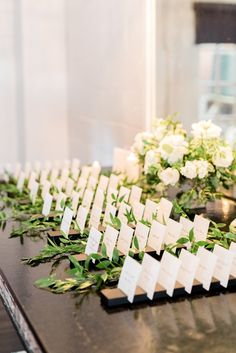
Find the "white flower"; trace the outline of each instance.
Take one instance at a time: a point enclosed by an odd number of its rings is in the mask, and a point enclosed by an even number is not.
[[[192,179],[197,177],[197,167],[195,162],[193,161],[187,161],[185,165],[185,166],[180,169],[181,174],[187,178]]]
[[[157,166],[157,165],[160,161],[160,154],[159,154],[157,149],[153,149],[155,150],[149,150],[146,154],[145,158],[144,171],[146,173],[148,173],[149,168],[153,166]]]
[[[222,167],[226,168],[230,166],[232,163],[233,159],[234,159],[232,150],[230,146],[220,146],[216,152],[213,156],[212,160],[214,165],[217,167]]]
[[[148,132],[142,132],[144,133],[139,133],[135,136],[134,143],[131,149],[132,149],[133,152],[143,156],[145,153],[146,152],[145,147],[147,146],[146,142],[151,142],[151,141],[153,138],[153,134],[152,134]]]
[[[218,126],[212,123],[211,120],[204,121],[204,120],[197,123],[192,124],[192,130],[191,132],[194,137],[199,138],[203,138],[207,139],[212,138],[218,138],[221,134],[222,129]]]
[[[178,161],[183,159],[183,156],[187,153],[188,149],[188,143],[185,141],[184,136],[180,135],[170,135],[165,137],[164,137],[160,144],[159,150],[162,158],[172,164]]]
[[[202,179],[207,176],[209,168],[209,163],[207,161],[203,160],[195,160],[194,162],[196,166],[197,170],[197,172],[199,179]]]
[[[179,180],[180,175],[177,169],[171,168],[170,167],[164,170],[159,173],[159,177],[164,184],[165,185],[170,185],[174,186]]]

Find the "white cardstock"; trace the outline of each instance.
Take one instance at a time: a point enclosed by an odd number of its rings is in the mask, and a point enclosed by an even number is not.
[[[117,189],[118,188],[119,180],[118,176],[114,174],[111,174],[110,177],[108,187],[109,188],[113,189]]]
[[[104,191],[102,192],[106,192],[106,191],[108,187],[109,181],[109,177],[102,175],[101,175],[99,180],[98,187],[100,189]]]
[[[164,251],[161,261],[160,271],[159,272],[158,281],[157,281],[162,287],[166,289],[167,294],[172,297],[173,295],[174,289],[178,274],[181,264],[181,260],[176,257],[168,252]]]
[[[92,209],[91,210],[89,222],[89,226],[92,226],[98,229],[99,225],[100,225],[100,221],[102,213],[102,209],[97,207],[98,206],[93,205]]]
[[[72,209],[75,217],[75,215],[76,215],[79,202],[79,193],[74,190],[72,191],[71,200]]]
[[[121,202],[118,213],[118,216],[117,216],[120,220],[123,223],[127,224],[128,221],[126,216],[125,215],[126,213],[131,211],[131,206],[127,205],[125,202]]]
[[[112,202],[114,202],[113,196],[114,197],[116,198],[118,194],[118,190],[116,189],[111,188],[109,187],[107,191],[106,199],[106,203],[108,204],[112,204]]]
[[[222,247],[217,244],[214,247],[213,252],[217,257],[216,267],[215,268],[213,276],[220,281],[220,283],[223,287],[227,288],[230,274],[231,273],[231,269],[233,265],[234,256],[234,252],[231,251]]]
[[[42,211],[42,215],[46,217],[47,216],[50,214],[53,198],[53,196],[49,193],[47,193],[44,198],[43,208]]]
[[[134,299],[135,292],[140,274],[141,270],[141,265],[137,261],[132,258],[128,256],[127,256],[124,263],[119,280],[118,284],[118,288],[127,295],[128,299],[129,302],[132,303]]]
[[[198,257],[184,249],[182,249],[179,258],[181,260],[181,264],[177,279],[177,281],[185,287],[185,291],[190,294],[192,290],[193,282],[195,278],[197,269],[199,265],[199,261],[200,261]]]
[[[235,242],[231,242],[229,249],[231,251],[235,254],[234,255],[231,271],[231,275],[235,277],[236,277],[236,244]]]
[[[134,231],[132,228],[125,224],[122,224],[121,227],[119,235],[117,244],[117,248],[122,254],[127,255],[128,255],[131,244]]]
[[[147,291],[147,297],[152,301],[155,290],[159,273],[160,267],[160,262],[155,259],[146,253],[145,252],[142,264],[140,276],[138,282],[138,286],[142,288],[146,293]]]
[[[83,207],[87,208],[88,212],[90,210],[94,194],[95,193],[91,191],[87,189],[86,189],[83,197],[82,204]]]
[[[169,218],[167,221],[167,226],[166,235],[164,241],[165,244],[172,244],[176,243],[176,242],[181,236],[182,227],[184,227],[180,223],[173,220]]]
[[[202,283],[204,289],[209,290],[210,288],[212,277],[214,273],[217,261],[217,256],[203,247],[199,247],[198,251],[196,256],[199,257],[199,265],[196,273],[196,277],[195,278],[201,283]]]
[[[145,249],[147,242],[149,232],[150,228],[142,223],[140,222],[138,222],[135,231],[134,236],[137,237],[139,248],[140,251],[143,251]]]
[[[167,222],[170,216],[173,205],[170,201],[164,198],[161,198],[160,202],[158,206],[157,217],[157,221],[163,224],[167,224]]]
[[[81,233],[83,233],[85,226],[88,214],[88,210],[82,206],[79,206],[79,207],[76,218],[76,222],[79,228]]]
[[[104,191],[102,189],[98,188],[97,189],[95,195],[94,201],[93,204],[94,205],[99,208],[103,208],[104,201],[105,197]]]
[[[56,203],[55,210],[58,211],[63,211],[65,202],[66,202],[67,197],[66,196],[63,192],[59,192],[59,195],[58,193]]]
[[[104,234],[103,243],[104,243],[106,247],[106,252],[111,262],[113,256],[113,252],[115,247],[118,235],[119,232],[114,228],[108,225],[107,226]]]
[[[142,188],[138,187],[135,185],[133,185],[131,189],[129,200],[130,205],[133,206],[135,203],[140,202],[141,197],[142,193]]]
[[[88,238],[86,246],[85,253],[87,255],[94,254],[98,252],[100,242],[102,234],[102,233],[98,231],[98,230],[93,227],[91,227]]]
[[[103,226],[106,226],[107,223],[111,223],[111,214],[114,217],[116,215],[117,209],[116,207],[110,204],[107,204],[105,211],[103,222]]]
[[[145,207],[146,206],[139,202],[134,202],[132,208],[135,219],[137,222],[142,220]]]
[[[146,202],[144,212],[143,219],[151,223],[153,219],[153,216],[157,216],[156,215],[158,208],[158,204],[151,200],[147,199]]]
[[[68,235],[69,233],[70,228],[73,216],[73,210],[69,209],[71,208],[66,207],[64,212],[61,224],[60,229],[65,235]]]
[[[209,225],[210,224],[210,220],[207,219],[198,215],[195,215],[194,220],[194,232],[195,240],[198,241],[205,241],[207,237]]]
[[[73,179],[69,177],[68,179],[67,179],[65,192],[68,197],[71,197],[72,193],[75,183]]]
[[[130,193],[130,189],[127,188],[123,186],[121,186],[119,192],[118,196],[118,203],[120,204],[122,201],[127,202],[128,202],[129,197]],[[121,198],[121,201],[119,201],[120,200]]]
[[[167,226],[160,223],[154,220],[153,221],[150,230],[149,236],[148,239],[148,245],[156,251],[159,256],[160,254],[166,233],[167,229]]]

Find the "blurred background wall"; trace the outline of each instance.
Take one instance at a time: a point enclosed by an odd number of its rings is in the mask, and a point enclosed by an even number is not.
[[[193,0],[24,0],[0,0],[0,163],[79,157],[84,163],[97,159],[104,165],[111,165],[113,146],[129,147],[136,133],[150,126],[153,117],[163,117],[170,113],[178,111],[184,124],[188,129],[192,122],[198,118],[199,75],[198,50],[195,42]]]

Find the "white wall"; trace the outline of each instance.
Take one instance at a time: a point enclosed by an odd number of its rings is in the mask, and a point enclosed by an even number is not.
[[[69,126],[71,154],[82,156],[82,161],[89,162],[96,158],[104,165],[111,165],[112,150],[114,146],[129,146],[132,142],[134,135],[145,127],[145,10],[146,2],[142,0],[70,0],[66,2],[67,10],[68,95],[69,99]]]

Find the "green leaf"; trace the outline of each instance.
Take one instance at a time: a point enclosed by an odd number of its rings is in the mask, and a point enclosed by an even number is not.
[[[189,241],[192,242],[194,241],[194,229],[192,228],[189,232]]]
[[[183,237],[182,237],[177,240],[177,244],[185,244],[189,242],[189,238]]]
[[[135,248],[139,250],[139,244],[137,236],[134,236],[134,238],[133,243]]]
[[[117,248],[114,248],[113,253],[113,257],[112,258],[114,262],[118,262],[119,260],[119,252]]]
[[[101,251],[103,257],[107,257],[106,245],[103,243],[102,242]]]
[[[102,261],[95,266],[99,269],[105,269],[110,266],[111,262],[108,260],[104,260]]]

